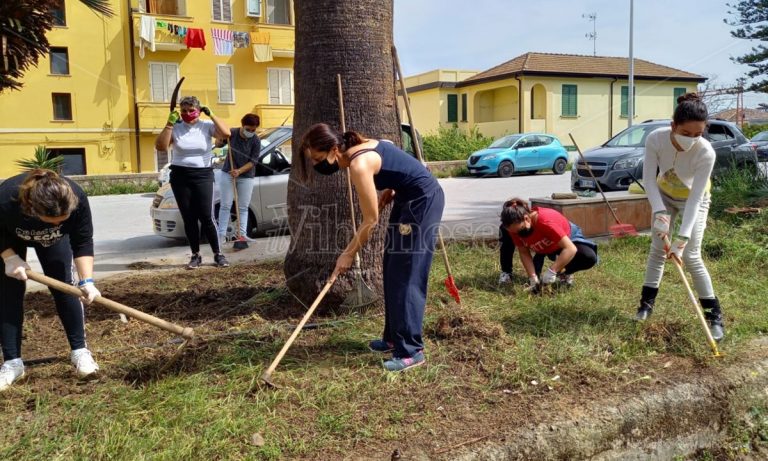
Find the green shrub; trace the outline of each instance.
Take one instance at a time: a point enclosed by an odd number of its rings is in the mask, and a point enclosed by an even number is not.
[[[719,216],[725,208],[736,207],[754,206],[768,199],[768,178],[764,173],[760,172],[756,173],[752,170],[748,168],[731,167],[717,176],[713,181],[712,200],[712,213]]]
[[[82,187],[88,196],[129,194],[140,193],[155,192],[159,189],[159,185],[157,181],[149,181],[137,184],[131,182],[127,183],[110,183],[99,180],[95,180],[89,185]]]
[[[753,125],[744,125],[742,129],[745,136],[750,139],[758,133],[762,131],[768,131],[768,124],[758,125]]]
[[[25,171],[28,171],[36,169],[45,169],[53,171],[60,172],[61,167],[63,166],[64,158],[63,156],[51,156],[51,152],[41,145],[36,147],[33,158],[29,159],[17,160],[15,163]]]
[[[458,129],[455,124],[451,127],[439,127],[437,134],[424,135],[423,140],[426,161],[466,160],[472,152],[488,147],[494,138],[482,135],[476,127],[470,130],[468,134]]]

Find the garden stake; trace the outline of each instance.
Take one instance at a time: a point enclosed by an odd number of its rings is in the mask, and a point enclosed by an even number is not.
[[[240,220],[241,218],[239,208],[237,185],[237,178],[232,177],[233,187],[233,195],[237,221],[237,228],[236,233],[237,237],[233,245],[233,250],[238,251],[248,248],[248,244],[245,238],[240,231]],[[231,144],[228,150],[230,166],[231,171],[234,167]]]
[[[400,83],[401,93],[411,129],[412,130],[413,146],[419,161],[426,165],[423,156],[418,138],[417,131],[414,125],[412,114],[398,55],[395,47],[393,45],[392,53],[398,79]],[[447,273],[447,277],[444,282],[446,288],[448,292],[459,305],[461,302],[460,295],[451,270],[447,254],[447,250],[445,246],[441,229],[437,229],[439,247]]]
[[[287,351],[290,347],[309,319],[314,311],[327,293],[337,278],[337,274],[335,271],[328,280],[316,298],[294,330],[289,338],[267,369],[260,377],[260,380],[270,388],[278,388],[280,387],[271,381],[271,376]]]
[[[359,251],[354,256],[354,267],[352,270],[354,279],[354,288],[341,305],[344,309],[351,310],[356,310],[374,303],[378,300],[378,297],[372,289],[363,281]],[[356,222],[351,180],[348,168],[345,175],[346,176],[353,236],[357,234]],[[337,73],[337,79],[338,95],[340,115],[340,124],[342,133],[346,131],[341,75]]]
[[[619,219],[601,187],[594,174],[589,164],[586,160],[578,146],[572,134],[568,133],[583,163],[586,167],[594,181],[597,188],[601,194],[616,223],[609,228],[613,237],[634,236],[638,235],[637,230],[633,224],[623,224]]]
[[[683,269],[683,262],[674,254],[670,253],[670,257],[673,261],[679,273],[687,291],[688,296],[694,307],[695,312],[706,335],[709,344],[713,352],[714,357],[721,357],[717,344],[712,336],[711,332],[698,301],[692,289],[691,288]],[[671,246],[668,236],[664,236],[665,249],[669,250]]]

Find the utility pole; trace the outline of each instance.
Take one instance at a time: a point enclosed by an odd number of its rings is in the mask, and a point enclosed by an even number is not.
[[[596,56],[596,41],[597,37],[596,28],[596,20],[597,16],[596,12],[586,14],[582,14],[582,18],[588,19],[593,25],[593,29],[592,33],[585,34],[585,37],[593,42],[593,56]]]
[[[630,0],[630,10],[629,33],[629,77],[628,100],[627,105],[628,111],[627,115],[629,128],[633,125],[634,111],[634,71],[633,48],[633,6],[634,0]]]

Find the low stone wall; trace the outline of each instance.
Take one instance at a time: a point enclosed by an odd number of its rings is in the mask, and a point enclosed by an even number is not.
[[[466,160],[456,160],[452,161],[443,161],[427,162],[427,166],[430,171],[434,174],[443,173],[448,173],[457,168],[461,167],[466,166]]]
[[[94,175],[76,175],[68,176],[68,178],[74,181],[84,188],[88,189],[92,188],[97,184],[105,185],[126,184],[130,184],[141,185],[154,182],[158,182],[158,173],[128,173],[126,174]]]

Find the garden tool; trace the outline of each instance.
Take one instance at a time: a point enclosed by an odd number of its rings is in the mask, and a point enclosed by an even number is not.
[[[676,254],[670,254],[670,257],[673,261],[679,273],[687,291],[688,296],[694,307],[694,310],[706,335],[709,344],[715,357],[721,357],[717,344],[712,335],[706,319],[704,316],[703,311],[689,283],[683,269],[683,263]],[[669,250],[671,246],[668,236],[664,236],[665,249]]]
[[[401,93],[411,129],[413,130],[413,147],[419,161],[425,164],[418,137],[417,131],[414,125],[410,104],[406,89],[398,55],[395,47],[393,45],[392,50],[393,59],[396,69],[398,79],[400,83]],[[450,266],[443,238],[442,232],[438,227],[438,239],[439,249],[442,255],[447,274],[447,278],[443,281],[448,292],[459,305],[461,302],[459,292],[454,279]]]
[[[294,330],[289,338],[267,369],[261,374],[260,379],[263,383],[272,388],[280,387],[271,381],[271,376],[282,359],[315,310],[327,293],[337,278],[338,275],[335,271],[328,280],[316,298]]]
[[[354,286],[353,291],[349,294],[341,305],[342,308],[349,310],[355,310],[367,306],[376,302],[379,298],[374,291],[367,285],[363,279],[361,268],[361,262],[359,253],[355,253],[354,266],[352,270],[354,281]],[[357,231],[351,180],[349,170],[347,170],[346,176],[353,236]],[[341,75],[337,73],[337,81],[341,128],[342,132],[346,132]]]
[[[241,220],[238,197],[237,184],[237,178],[232,177],[233,190],[234,204],[236,212],[237,223],[236,228],[236,239],[233,244],[233,250],[238,251],[249,248],[246,238],[241,233]],[[234,168],[232,149],[231,144],[228,150],[230,169]]]
[[[592,177],[598,190],[603,198],[616,223],[616,224],[609,227],[609,229],[613,237],[634,236],[638,235],[637,230],[633,224],[623,224],[619,219],[596,178],[589,164],[586,160],[578,146],[572,134],[568,133],[580,157],[582,162],[587,168],[591,177]]]

